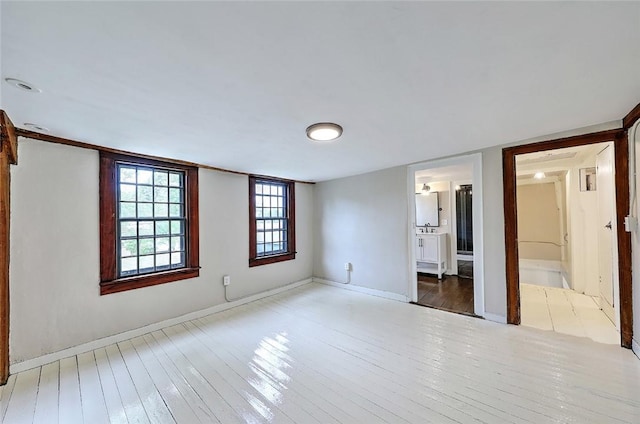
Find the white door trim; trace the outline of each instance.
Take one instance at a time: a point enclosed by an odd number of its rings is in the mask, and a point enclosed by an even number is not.
[[[472,204],[473,209],[474,275],[474,314],[485,317],[484,280],[484,255],[483,232],[483,212],[482,203],[483,195],[482,172],[482,153],[473,154],[424,162],[408,166],[407,179],[408,211],[409,215],[407,233],[407,238],[409,250],[409,292],[412,301],[417,301],[416,243],[415,216],[415,175],[417,171],[455,165],[471,165],[473,169],[472,174],[472,182],[474,194]]]

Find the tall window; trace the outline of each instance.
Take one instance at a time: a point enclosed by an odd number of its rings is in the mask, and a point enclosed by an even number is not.
[[[100,191],[101,201],[101,293],[104,294],[194,277],[198,275],[198,186],[197,169],[148,159],[105,153],[101,153]]]
[[[249,176],[250,230],[250,249],[249,266],[255,266],[288,260],[295,259],[295,186],[293,182],[261,177]]]

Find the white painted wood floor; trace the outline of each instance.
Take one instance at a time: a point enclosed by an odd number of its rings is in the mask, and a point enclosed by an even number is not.
[[[579,338],[522,327],[509,326],[421,307],[318,284],[310,284],[279,295],[30,370],[12,376],[0,394],[0,416],[5,423],[125,423],[211,423],[542,423],[561,422],[584,423],[640,423],[640,361],[628,350]]]
[[[572,290],[527,284],[521,284],[521,325],[581,337],[587,337],[597,342],[620,345],[620,335],[611,321],[599,307],[596,298],[578,293]]]

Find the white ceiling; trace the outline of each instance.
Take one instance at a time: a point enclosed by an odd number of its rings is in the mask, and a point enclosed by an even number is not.
[[[31,121],[49,128],[54,135],[127,150],[187,160],[247,172],[318,181],[425,160],[619,119],[640,101],[640,3],[579,3],[287,2],[100,2],[2,2],[2,78],[13,77],[32,82],[44,91],[40,94],[26,93],[2,83],[1,105],[18,126]],[[344,136],[333,145],[314,145],[305,138],[305,128],[316,121],[334,121],[344,126]]]
[[[416,183],[425,183],[447,181],[452,181],[457,182],[465,180],[471,180],[472,178],[473,168],[471,164],[461,164],[457,165],[454,165],[429,169],[417,171],[415,173],[415,177]]]

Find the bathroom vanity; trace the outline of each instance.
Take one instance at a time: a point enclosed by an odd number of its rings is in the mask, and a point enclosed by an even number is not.
[[[420,272],[437,274],[439,280],[447,269],[446,233],[418,233],[416,236],[416,249],[417,271]]]

